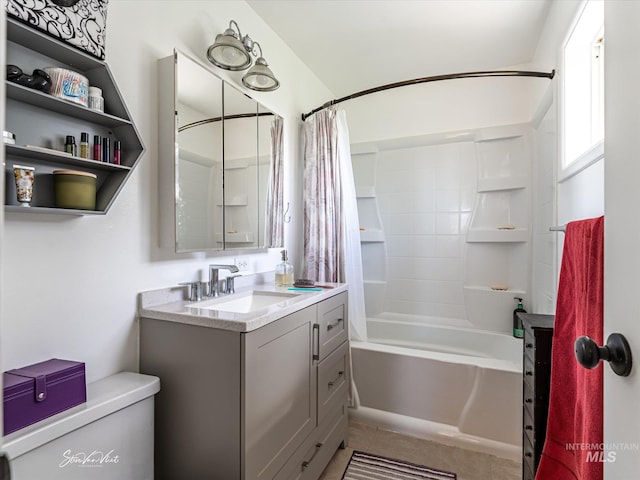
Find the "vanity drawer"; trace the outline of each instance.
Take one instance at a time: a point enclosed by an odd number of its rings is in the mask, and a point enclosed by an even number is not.
[[[321,425],[336,403],[342,403],[346,400],[349,380],[349,343],[345,342],[334,351],[318,365],[318,425]]]
[[[274,480],[317,480],[320,475],[342,442],[347,440],[348,419],[347,406],[344,402],[342,405],[336,405],[324,425],[320,425],[316,432],[306,439],[286,464],[274,478]]]
[[[344,292],[323,301],[318,304],[317,323],[318,360],[322,360],[336,348],[348,339],[347,297],[347,293]]]

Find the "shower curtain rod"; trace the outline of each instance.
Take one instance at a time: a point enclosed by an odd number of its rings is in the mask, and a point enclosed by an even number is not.
[[[181,132],[187,129],[206,124],[220,121],[223,119],[227,120],[245,118],[275,115],[271,112],[258,112],[260,113],[255,113],[235,114],[226,116],[222,116],[205,119],[190,123],[178,128],[178,132]]]
[[[368,89],[337,99],[331,100],[313,110],[306,114],[302,113],[302,120],[304,121],[313,114],[339,103],[366,95],[394,88],[436,81],[466,78],[493,77],[521,76],[528,77],[535,77],[553,79],[555,74],[555,69],[549,73],[545,72],[527,71],[486,71],[459,73],[425,77],[388,84]]]

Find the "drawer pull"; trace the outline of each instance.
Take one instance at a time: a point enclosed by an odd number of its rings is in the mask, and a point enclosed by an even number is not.
[[[319,338],[320,334],[320,325],[316,323],[313,326],[312,336],[313,340],[313,346],[312,359],[315,360],[319,360],[320,340]]]
[[[531,452],[526,452],[525,455],[525,457],[527,457],[531,458],[533,456]]]
[[[335,323],[327,325],[327,331],[329,331],[338,326],[340,322],[343,322],[343,318],[338,318]]]
[[[533,430],[533,426],[531,425],[526,425],[525,428],[525,430]]]
[[[531,398],[527,398],[526,400],[525,398],[525,403],[532,403],[533,401],[533,399]]]
[[[526,348],[533,348],[533,344],[531,343],[526,343]]]
[[[533,372],[531,371],[527,371],[526,370],[525,375],[530,376],[534,375],[533,374]]]
[[[331,388],[335,385],[334,384],[338,383],[344,374],[344,371],[339,371],[337,376],[336,379],[328,382],[328,387]]]
[[[303,471],[309,466],[315,457],[322,447],[324,443],[318,442],[315,446],[315,450],[311,457],[307,460],[302,462],[301,466]]]

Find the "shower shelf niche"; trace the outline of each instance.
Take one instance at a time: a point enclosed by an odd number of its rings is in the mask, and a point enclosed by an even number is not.
[[[360,231],[360,239],[361,243],[366,243],[385,242],[384,233],[381,229],[366,229]]]
[[[375,186],[356,186],[356,196],[358,199],[363,198],[376,198]]]
[[[468,231],[466,239],[467,243],[486,243],[490,242],[501,243],[518,243],[527,242],[529,239],[529,230],[517,228],[513,230],[488,229],[478,228],[473,228]]]
[[[478,179],[477,186],[477,192],[479,193],[525,189],[528,184],[528,179],[523,176],[516,176],[514,177],[506,177],[488,178]]]
[[[512,313],[516,305],[513,297],[523,298],[528,302],[529,274],[531,251],[531,213],[530,208],[531,164],[530,125],[512,125],[485,129],[476,132],[475,145],[478,169],[475,206],[466,238],[467,245],[464,296],[468,320],[478,328],[511,333],[512,325]],[[494,290],[489,287],[494,284],[507,285],[508,290]],[[500,229],[503,225],[511,228]]]

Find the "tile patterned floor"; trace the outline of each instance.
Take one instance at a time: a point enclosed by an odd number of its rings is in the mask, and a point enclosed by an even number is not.
[[[343,450],[339,449],[321,476],[319,480],[340,480],[353,450],[358,450],[399,459],[457,473],[457,480],[521,480],[521,467],[520,463],[490,455],[448,446],[426,440],[405,435],[381,429],[374,426],[361,423],[350,422],[349,429],[349,443],[347,448]]]

